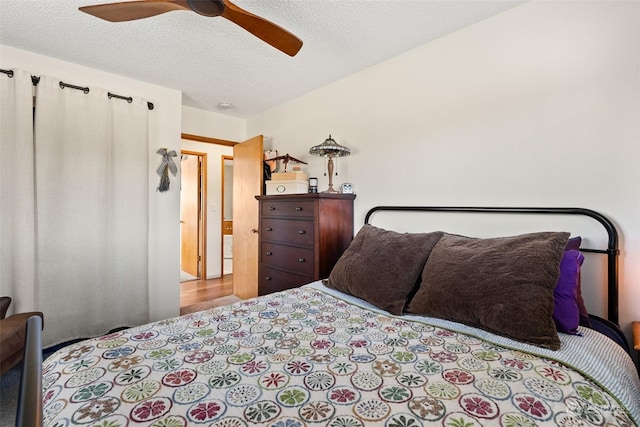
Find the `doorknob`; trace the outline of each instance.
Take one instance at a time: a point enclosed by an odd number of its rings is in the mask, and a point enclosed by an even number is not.
[[[258,229],[254,228],[250,230],[252,231],[251,232],[255,234],[259,233],[258,232]]]

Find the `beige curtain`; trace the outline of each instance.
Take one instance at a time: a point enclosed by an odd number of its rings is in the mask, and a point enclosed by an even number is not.
[[[35,286],[39,309],[45,313],[44,345],[48,346],[76,338],[95,336],[116,327],[138,325],[149,321],[148,294],[148,109],[145,100],[135,98],[132,102],[108,97],[106,90],[91,87],[89,93],[68,87],[62,88],[58,79],[42,75],[36,89],[35,139],[36,239],[37,256]]]
[[[33,104],[32,100],[33,86],[30,74],[22,70],[13,69],[10,74],[0,73],[0,295],[12,297],[13,302],[9,309],[13,312],[33,311],[38,305],[35,296],[35,223],[34,217],[35,213],[33,135]]]

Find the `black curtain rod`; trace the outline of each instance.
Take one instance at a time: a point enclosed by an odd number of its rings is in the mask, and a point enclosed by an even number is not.
[[[79,90],[83,91],[86,95],[90,92],[90,88],[88,87],[77,86],[60,81],[59,85],[61,89],[68,88]],[[108,99],[115,98],[125,100],[129,103],[133,102],[133,97],[127,97],[115,94],[108,92]],[[12,78],[14,74],[13,70],[8,70],[0,69],[0,72],[6,74],[11,78]],[[31,76],[33,85],[37,85],[40,80],[40,76]],[[147,102],[148,110],[154,110],[154,104],[150,102]]]

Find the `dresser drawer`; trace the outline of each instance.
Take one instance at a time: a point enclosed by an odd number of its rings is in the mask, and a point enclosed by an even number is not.
[[[297,287],[312,282],[314,277],[308,276],[294,274],[278,270],[265,265],[261,263],[258,291],[259,295],[263,295]]]
[[[273,243],[263,242],[261,245],[261,263],[278,267],[295,272],[303,274],[313,275],[314,269],[314,253],[312,249],[303,248],[292,246],[287,246]]]
[[[261,239],[264,240],[288,243],[289,244],[311,246],[314,244],[314,224],[312,221],[280,219],[272,218],[263,218],[261,222]]]
[[[264,217],[280,217],[284,216],[294,218],[312,218],[314,215],[314,201],[269,201],[261,204],[261,215]]]

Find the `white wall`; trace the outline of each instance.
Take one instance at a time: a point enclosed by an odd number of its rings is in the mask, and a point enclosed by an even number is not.
[[[221,277],[221,262],[222,252],[221,247],[222,237],[221,228],[222,214],[221,159],[222,155],[233,156],[233,148],[225,146],[182,139],[181,144],[181,149],[205,153],[207,154],[207,244],[206,264],[207,278]],[[245,141],[245,131],[246,123],[244,119],[239,119],[188,107],[182,107],[182,129],[183,133],[237,142]]]
[[[184,106],[182,109],[182,132],[184,133],[238,142],[246,140],[246,120],[237,118]]]
[[[88,85],[101,87],[118,94],[144,98],[154,103],[155,109],[150,113],[149,136],[149,217],[149,299],[151,320],[158,320],[179,315],[179,186],[176,178],[171,177],[172,183],[169,191],[162,193],[156,191],[159,180],[156,170],[162,158],[155,152],[162,147],[179,152],[180,146],[181,120],[181,92],[66,62],[6,46],[0,45],[1,68],[21,68],[35,75],[49,75],[70,83],[82,86]]]
[[[620,282],[620,323],[629,336],[631,320],[640,320],[640,196],[640,3],[619,1],[569,2],[531,1],[279,106],[247,121],[247,134],[269,134],[271,147],[308,161],[308,172],[320,178],[320,188],[326,187],[322,159],[308,155],[308,148],[322,142],[330,132],[338,142],[351,148],[352,156],[338,160],[339,174],[334,183],[353,182],[356,194],[356,225],[361,225],[366,211],[375,205],[392,204],[510,206],[577,206],[598,210],[613,219],[621,233]]]

